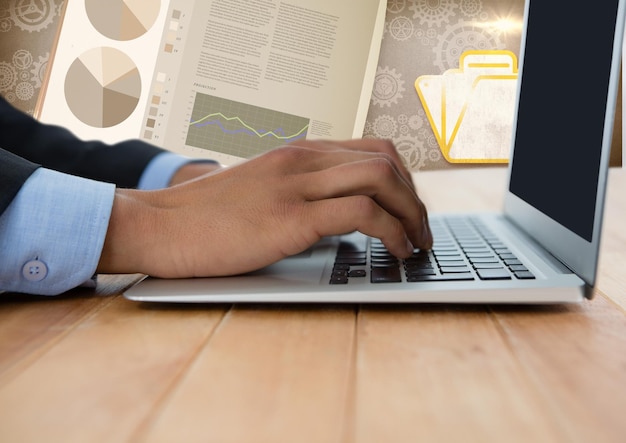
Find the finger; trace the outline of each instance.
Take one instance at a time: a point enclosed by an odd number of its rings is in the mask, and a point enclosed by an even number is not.
[[[303,147],[318,150],[334,150],[343,149],[367,152],[376,152],[385,153],[389,155],[394,155],[399,161],[399,156],[392,142],[387,140],[379,139],[360,139],[332,140],[321,139],[319,140],[304,140],[292,143],[291,145]]]
[[[412,176],[409,170],[405,166],[394,144],[390,140],[378,139],[371,139],[356,139],[346,140],[338,143],[343,147],[350,149],[355,149],[368,152],[380,152],[389,155],[393,160],[405,180],[412,185],[414,185]]]
[[[429,224],[428,213],[426,206],[420,201],[422,205],[422,212],[423,216],[422,221],[422,236],[423,242],[420,247],[421,249],[430,250],[433,245],[433,237],[431,229]]]
[[[375,153],[380,153],[388,155],[392,158],[394,162],[405,179],[412,184],[412,177],[410,173],[406,168],[397,151],[393,143],[389,140],[377,139],[349,139],[347,140],[332,141],[330,140],[306,140],[295,142],[291,145],[320,151],[337,150],[346,150]]]
[[[311,146],[294,146],[284,147],[286,151],[293,150],[293,152],[289,152],[285,155],[291,155],[297,159],[292,160],[299,165],[299,172],[311,172],[331,168],[338,165],[372,158],[376,156],[380,158],[383,154],[357,150],[348,150],[331,143],[318,143]]]
[[[278,164],[279,169],[290,175],[294,174],[317,171],[334,167],[341,164],[376,158],[385,159],[393,166],[400,177],[403,177],[402,171],[398,167],[398,162],[389,155],[382,152],[345,149],[333,143],[316,143],[313,147],[297,145],[286,145],[269,152],[265,154],[265,157],[273,157],[268,166],[273,167]],[[409,183],[410,186],[413,190],[413,185]]]
[[[429,241],[428,234],[424,229],[423,222],[427,223],[425,206],[414,192],[399,175],[393,165],[385,158],[371,158],[357,162],[344,163],[328,169],[324,169],[302,177],[303,182],[301,187],[304,197],[309,200],[320,200],[339,197],[363,195],[371,198],[383,209],[402,223],[405,231],[413,243],[422,247],[427,246]]]
[[[356,149],[369,152],[381,152],[390,155],[402,176],[418,196],[417,188],[412,175],[405,165],[392,141],[381,139],[353,139],[338,142],[340,146],[352,149]],[[424,240],[424,249],[431,249],[433,241],[429,224],[427,210],[425,206],[420,199],[420,204],[422,208],[423,217],[421,225],[423,229],[422,236]]]
[[[405,233],[402,223],[382,208],[372,199],[366,196],[360,195],[339,198],[322,200],[311,202],[307,205],[307,218],[311,223],[319,237],[344,234],[356,231],[381,240],[390,253],[399,258],[409,257],[413,252],[414,246]]]

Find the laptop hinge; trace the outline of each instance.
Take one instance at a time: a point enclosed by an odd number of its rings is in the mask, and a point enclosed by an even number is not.
[[[539,243],[526,231],[510,217],[504,214],[505,218],[510,225],[516,229],[521,236],[525,237],[529,248],[546,260],[551,265],[555,268],[556,271],[565,274],[575,274],[577,273],[570,268]]]

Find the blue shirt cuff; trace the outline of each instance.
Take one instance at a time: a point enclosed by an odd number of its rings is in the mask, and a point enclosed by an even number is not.
[[[29,177],[0,219],[0,290],[33,294],[52,295],[59,294],[76,287],[91,279],[97,268],[107,231],[115,193],[114,185],[72,176],[43,168],[39,168]]]
[[[151,190],[162,189],[168,187],[175,173],[183,166],[190,163],[208,162],[218,164],[214,160],[198,159],[193,159],[169,152],[165,152],[158,155],[148,164],[140,178],[137,189],[144,190]]]

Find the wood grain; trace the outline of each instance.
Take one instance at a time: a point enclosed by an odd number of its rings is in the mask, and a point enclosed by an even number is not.
[[[110,303],[112,294],[118,294],[136,280],[128,276],[100,276],[100,285],[97,291],[90,289],[77,289],[59,297],[32,296],[21,294],[4,294],[0,295],[0,361],[0,386],[35,361],[86,317]]]
[[[36,364],[28,366],[8,384],[0,388],[0,425],[3,441],[29,441],[98,442],[127,441],[139,425],[184,372],[224,315],[224,310],[217,308],[208,309],[153,307],[140,307],[118,296],[103,308],[84,320],[37,360]]]
[[[353,441],[359,442],[458,441],[470,442],[493,441],[559,441],[564,435],[552,420],[553,416],[541,402],[540,394],[533,386],[504,338],[494,317],[483,307],[451,307],[379,308],[365,308],[359,317],[355,406],[355,429]]]
[[[244,307],[234,308],[226,317],[187,375],[139,440],[151,442],[170,442],[174,441],[195,442],[339,442],[343,431],[354,340],[354,311],[348,307],[337,307],[326,309],[318,307]]]
[[[566,309],[546,308],[537,312],[515,309],[503,309],[496,312],[496,317],[534,390],[541,394],[542,401],[549,409],[556,422],[566,435],[561,441],[578,442],[600,441],[605,442],[623,442],[626,434],[626,423],[623,413],[626,409],[626,317],[602,296],[598,296],[591,302],[586,302],[579,306]]]

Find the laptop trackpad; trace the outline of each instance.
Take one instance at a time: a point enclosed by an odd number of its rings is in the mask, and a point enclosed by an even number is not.
[[[241,275],[226,277],[179,279],[162,279],[148,278],[126,291],[125,296],[130,299],[141,301],[214,301],[224,297],[230,297],[229,300],[246,299],[250,302],[252,293],[259,297],[263,294],[290,293],[304,287],[318,289],[323,286],[322,281],[326,266],[332,266],[335,257],[338,241],[337,237],[330,237],[322,240],[302,253],[287,258],[260,270]]]
[[[256,271],[249,273],[244,276],[262,276],[293,280],[319,281],[322,275],[326,265],[330,259],[334,259],[337,247],[337,238],[325,238],[301,253],[286,258],[278,262]]]

